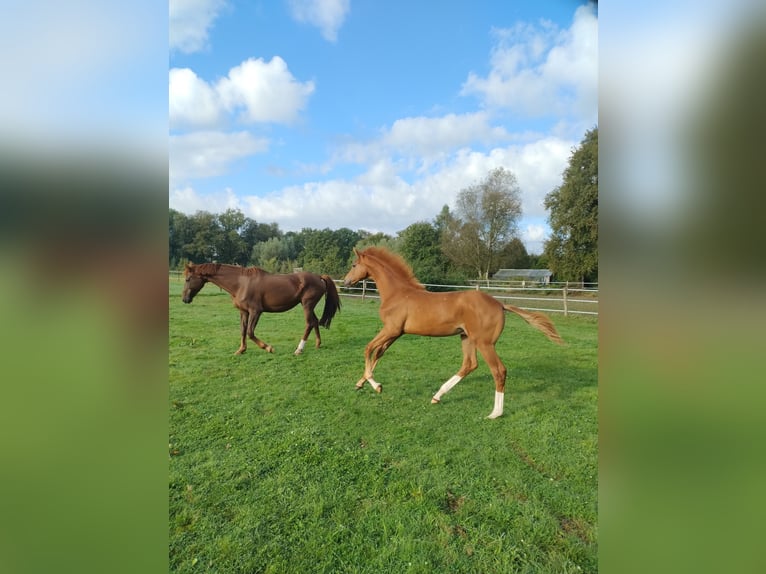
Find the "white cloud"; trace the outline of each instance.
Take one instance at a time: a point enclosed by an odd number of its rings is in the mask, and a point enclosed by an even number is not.
[[[539,224],[529,223],[521,232],[521,239],[530,253],[539,254],[543,252],[544,244],[548,234],[547,229],[544,225]]]
[[[576,10],[572,26],[567,30],[558,30],[553,24],[544,22],[539,26],[520,24],[510,29],[495,30],[499,42],[491,55],[491,71],[486,78],[471,72],[462,88],[462,95],[478,95],[487,107],[508,109],[517,114],[539,116],[572,114],[595,119],[597,111],[598,52],[597,47],[598,21],[593,6],[582,6]]]
[[[513,137],[503,128],[490,125],[489,115],[485,112],[462,114],[450,114],[440,117],[427,117],[421,116],[404,118],[396,121],[391,127],[381,130],[381,135],[377,139],[367,142],[356,142],[346,145],[336,153],[335,160],[356,163],[365,163],[391,156],[402,156],[418,162],[421,168],[427,167],[438,161],[443,160],[457,149],[475,143],[489,145],[509,140]]]
[[[439,170],[408,183],[399,172],[398,166],[388,159],[381,159],[371,164],[368,170],[356,178],[315,181],[287,187],[265,196],[245,195],[241,197],[240,209],[248,216],[263,222],[277,221],[283,231],[298,230],[304,227],[337,229],[343,227],[394,234],[417,221],[432,221],[446,204],[453,208],[456,195],[462,189],[483,179],[492,168],[504,166],[516,175],[522,194],[522,218],[520,222],[522,238],[528,249],[538,253],[542,250],[542,240],[547,228],[541,222],[547,218],[542,202],[546,194],[560,184],[562,173],[567,164],[570,151],[575,142],[550,137],[526,144],[495,148],[486,154],[464,148],[452,154]],[[171,195],[171,207],[181,210],[183,205],[191,205],[196,209],[216,210],[223,202],[221,194],[210,195],[209,205],[196,195],[186,196],[176,192],[175,198]]]
[[[219,124],[222,116],[222,106],[217,92],[208,84],[197,76],[190,68],[174,68],[169,71],[169,120],[171,126],[186,125],[198,127],[211,127]]]
[[[450,114],[437,118],[416,117],[397,120],[383,138],[385,145],[395,150],[406,151],[420,155],[428,155],[450,150],[474,142],[490,143],[508,139],[509,135],[504,128],[490,126],[487,114],[482,112],[465,114]]]
[[[169,46],[171,50],[177,50],[184,53],[192,53],[204,49],[207,45],[209,29],[225,4],[225,0],[169,0]]]
[[[211,213],[222,213],[229,209],[244,209],[239,199],[229,187],[221,192],[202,196],[189,186],[171,191],[169,198],[170,207],[178,211],[188,214],[192,214],[198,211],[207,211]]]
[[[187,68],[172,68],[169,73],[169,108],[171,129],[183,126],[198,127],[215,127],[229,114],[238,114],[238,119],[245,123],[290,123],[295,120],[314,90],[313,82],[298,82],[290,72],[285,61],[277,55],[268,62],[260,59],[249,59],[230,69],[228,75],[212,85],[197,76],[195,72]]]
[[[290,0],[289,4],[292,16],[295,20],[312,25],[320,29],[322,36],[327,40],[334,43],[337,39],[337,34],[344,21],[346,16],[350,9],[350,0]]]
[[[257,138],[248,132],[240,132],[228,133],[213,131],[200,131],[187,134],[170,136],[169,142],[170,175],[171,187],[177,182],[197,178],[211,177],[225,173],[232,163],[244,157],[266,151],[269,144],[268,140],[261,138]]]
[[[232,111],[243,108],[241,119],[247,122],[266,122],[289,123],[294,121],[300,111],[305,107],[307,99],[314,92],[314,84],[310,81],[301,84],[291,74],[285,61],[278,56],[274,56],[269,63],[261,59],[248,59],[238,66],[230,70],[228,76],[217,83],[215,88],[227,110]]]

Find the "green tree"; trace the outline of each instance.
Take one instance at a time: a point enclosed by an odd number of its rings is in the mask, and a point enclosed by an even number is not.
[[[189,228],[188,241],[183,246],[184,257],[189,260],[197,263],[217,260],[218,254],[216,248],[216,244],[218,240],[218,231],[217,216],[207,211],[199,211],[189,218]]]
[[[252,253],[254,246],[260,242],[266,241],[275,238],[279,238],[283,235],[279,228],[277,223],[272,223],[268,224],[260,223],[250,218],[246,218],[240,233],[245,245],[244,251],[252,257]]]
[[[471,270],[480,278],[487,278],[491,269],[495,267],[497,258],[510,240],[516,235],[518,219],[521,215],[520,190],[514,174],[502,166],[491,171],[483,181],[460,191],[457,198],[455,217],[443,210],[439,217],[439,224],[444,226],[442,237],[442,248],[447,257],[457,265]]]
[[[508,242],[499,255],[497,268],[510,269],[527,269],[532,268],[532,259],[528,253],[524,244],[519,238],[514,238]],[[497,271],[495,268],[492,272]]]
[[[303,249],[298,261],[305,270],[320,273],[325,273],[335,277],[341,276],[347,272],[347,262],[354,246],[359,240],[359,234],[346,228],[334,231],[328,228],[321,230],[303,229],[300,234],[303,239]]]
[[[255,244],[251,251],[251,263],[264,269],[270,272],[290,272],[297,266],[297,258],[298,254],[295,248],[295,241],[294,236],[288,236],[284,237],[273,237]]]
[[[184,259],[189,257],[183,247],[191,241],[192,232],[189,217],[183,213],[170,208],[169,213],[169,267],[174,269],[179,267]]]
[[[411,225],[399,233],[398,251],[411,266],[416,276],[422,283],[441,284],[449,282],[449,263],[441,249],[441,235],[436,226],[426,222],[419,222]]]
[[[246,218],[242,212],[236,209],[228,209],[223,213],[218,215],[217,220],[218,227],[215,245],[217,254],[217,260],[222,263],[246,265],[250,254],[247,252],[245,242],[240,233],[244,226]]]
[[[545,243],[544,252],[550,268],[559,280],[598,281],[598,127],[586,132],[581,144],[571,153],[568,166],[563,174],[563,183],[548,194],[545,199],[545,207],[550,210],[549,223],[553,234]]]

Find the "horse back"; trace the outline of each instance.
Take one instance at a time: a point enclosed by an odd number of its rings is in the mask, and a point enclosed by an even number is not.
[[[403,332],[411,334],[434,336],[446,336],[464,333],[472,333],[478,330],[487,330],[498,334],[504,326],[504,313],[502,305],[496,300],[485,293],[477,291],[431,292],[421,291],[410,293],[389,307],[391,316],[403,318]]]

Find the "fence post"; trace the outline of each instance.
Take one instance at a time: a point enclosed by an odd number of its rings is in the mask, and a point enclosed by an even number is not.
[[[564,317],[568,316],[567,294],[568,282],[567,280],[563,289],[563,297]]]
[[[363,280],[362,293],[362,298],[363,302],[365,300],[366,290],[367,280],[365,279]]]

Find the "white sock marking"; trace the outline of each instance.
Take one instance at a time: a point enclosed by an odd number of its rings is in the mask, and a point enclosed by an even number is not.
[[[306,340],[300,340],[298,346],[296,350],[301,353],[304,349],[306,344]]]
[[[453,388],[463,378],[458,375],[454,375],[440,387],[439,391],[432,397],[438,401],[442,398],[441,397]]]
[[[372,378],[367,378],[368,382],[369,382],[373,389],[377,391],[380,387],[381,385],[378,383]]]
[[[493,410],[487,418],[493,419],[498,417],[502,415],[503,411],[504,401],[504,393],[496,391],[495,394],[495,401]]]

